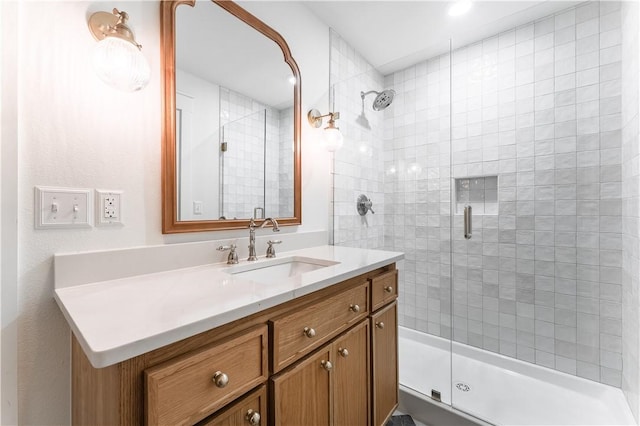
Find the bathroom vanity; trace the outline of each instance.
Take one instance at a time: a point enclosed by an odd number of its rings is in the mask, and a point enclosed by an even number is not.
[[[397,407],[398,387],[397,333],[397,271],[394,263],[403,257],[400,253],[326,246],[282,254],[276,259],[261,259],[249,266],[244,261],[239,265],[214,264],[57,288],[56,299],[72,328],[72,411],[74,424],[103,424],[312,425],[383,425]],[[269,271],[278,276],[284,265],[292,275],[273,280]]]

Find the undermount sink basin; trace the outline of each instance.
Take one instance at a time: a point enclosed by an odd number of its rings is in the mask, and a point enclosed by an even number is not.
[[[306,257],[294,256],[266,260],[230,267],[226,272],[235,276],[254,281],[267,283],[274,282],[330,266],[338,264],[339,262]]]

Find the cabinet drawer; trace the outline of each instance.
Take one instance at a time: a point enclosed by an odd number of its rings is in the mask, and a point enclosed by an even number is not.
[[[262,385],[257,389],[226,408],[221,412],[210,417],[197,424],[197,426],[245,426],[267,425],[267,396],[266,385]]]
[[[398,271],[394,270],[371,279],[371,293],[372,303],[371,301],[372,311],[375,311],[389,302],[397,298],[398,293],[397,282],[397,277]]]
[[[339,293],[326,299],[284,315],[272,321],[273,329],[273,371],[276,372],[280,370],[332,338],[350,326],[368,315],[369,307],[369,284],[365,282],[357,287]]]
[[[268,376],[267,351],[268,342],[266,325],[262,325],[178,358],[145,370],[146,392],[146,420],[148,425],[163,424],[181,425],[195,423],[256,386],[265,382]]]

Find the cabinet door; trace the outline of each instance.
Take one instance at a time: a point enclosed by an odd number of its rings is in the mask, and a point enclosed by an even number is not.
[[[372,344],[373,410],[373,424],[378,426],[384,423],[397,407],[398,403],[398,367],[397,344],[397,302],[393,303],[372,315]]]
[[[332,344],[333,358],[335,359],[333,376],[334,404],[334,426],[341,426],[366,425],[370,424],[370,384],[369,325],[367,320],[342,336]]]
[[[197,426],[252,426],[267,425],[267,403],[266,386],[264,384],[224,410],[220,413],[210,417],[197,424]]]
[[[330,347],[327,347],[271,379],[271,391],[273,406],[270,411],[273,416],[274,420],[271,424],[280,425],[286,425],[325,426],[330,424],[331,414],[331,401],[330,374],[333,366],[330,360]]]

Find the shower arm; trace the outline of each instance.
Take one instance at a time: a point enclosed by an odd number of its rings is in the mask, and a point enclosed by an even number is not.
[[[361,98],[364,102],[364,98],[368,95],[373,93],[378,94],[382,93],[374,90],[370,90],[372,91],[365,92],[361,91]]]

